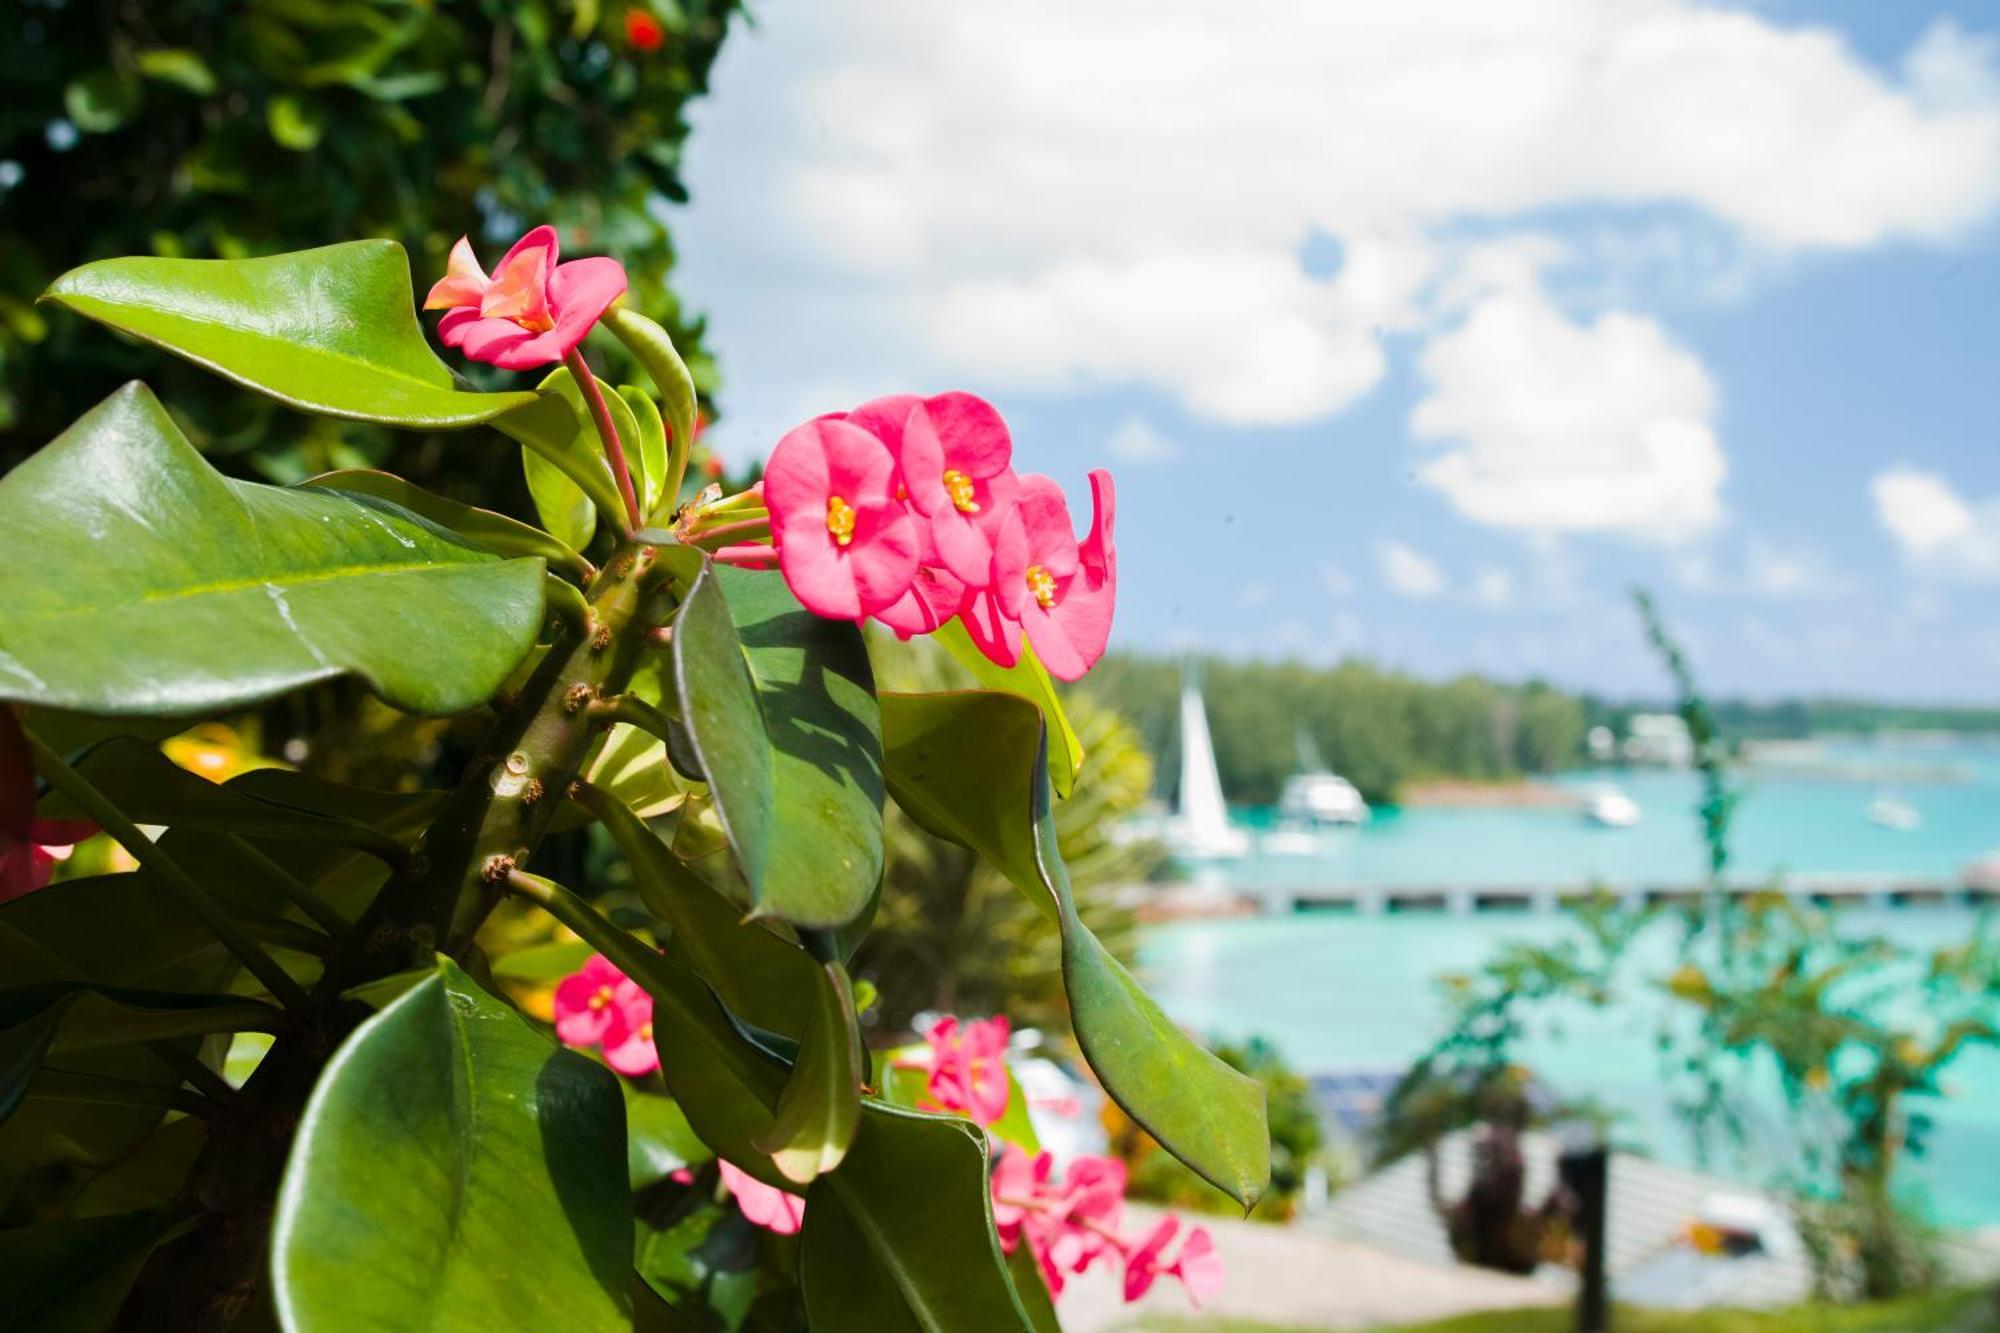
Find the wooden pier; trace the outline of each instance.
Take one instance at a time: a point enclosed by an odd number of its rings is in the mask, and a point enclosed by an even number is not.
[[[1434,912],[1455,915],[1500,912],[1548,912],[1607,893],[1629,905],[1673,904],[1697,900],[1708,890],[1698,883],[1577,885],[1559,888],[1517,884],[1481,884],[1376,886],[1227,886],[1225,891],[1267,913],[1343,912],[1369,915]],[[1730,881],[1725,890],[1738,898],[1773,892],[1821,906],[1861,905],[1879,907],[1926,905],[1982,905],[2000,902],[2000,887],[1970,886],[1953,877],[1918,877],[1878,874],[1790,875],[1778,882],[1763,879]]]

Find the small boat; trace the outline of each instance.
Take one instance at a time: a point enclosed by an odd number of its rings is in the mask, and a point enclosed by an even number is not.
[[[1921,826],[1921,817],[1915,807],[1889,793],[1879,793],[1868,807],[1868,817],[1871,822],[1881,827],[1896,831],[1913,831]]]
[[[1301,729],[1295,737],[1299,767],[1285,782],[1280,792],[1279,815],[1284,823],[1307,831],[1331,825],[1357,826],[1368,822],[1372,814],[1364,798],[1349,780],[1328,770],[1309,736]]]
[[[1168,847],[1185,860],[1226,860],[1242,857],[1250,851],[1250,835],[1230,822],[1220,783],[1204,703],[1195,671],[1184,674],[1181,702],[1181,768],[1178,806],[1165,831]]]
[[[1640,818],[1640,809],[1630,797],[1614,786],[1602,785],[1586,791],[1583,799],[1582,812],[1587,821],[1597,826],[1609,828],[1626,828],[1636,825]]]

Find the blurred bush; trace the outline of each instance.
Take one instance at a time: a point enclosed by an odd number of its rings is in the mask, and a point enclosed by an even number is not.
[[[194,370],[33,306],[48,281],[74,265],[115,254],[242,257],[373,236],[399,239],[410,252],[418,281],[441,271],[451,242],[469,232],[489,263],[527,225],[555,222],[569,251],[612,253],[628,268],[635,304],[670,328],[707,391],[714,371],[699,347],[700,326],[668,289],[674,257],[664,206],[687,196],[680,174],[688,103],[701,94],[738,0],[104,0],[18,0],[0,10],[0,469],[38,447],[124,379],[144,375],[204,448],[272,481],[386,461],[391,438],[381,431],[297,417]],[[401,435],[394,466],[423,486],[490,503],[519,489],[517,450],[458,447]]]

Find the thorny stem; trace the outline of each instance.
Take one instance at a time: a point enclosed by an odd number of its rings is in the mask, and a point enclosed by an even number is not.
[[[198,917],[289,1012],[302,1017],[312,1008],[304,990],[177,862],[147,836],[115,804],[35,734],[23,728],[37,767],[55,790],[64,795],[139,862],[156,875],[160,883]]]
[[[588,706],[588,713],[595,720],[609,724],[623,723],[634,726],[664,742],[668,740],[670,717],[665,711],[630,693],[595,701]]]
[[[566,700],[580,692],[592,698],[621,694],[651,646],[650,635],[669,615],[675,599],[665,581],[642,576],[654,561],[646,543],[625,542],[607,560],[587,592],[594,627],[588,636],[562,633],[484,738],[480,751],[412,854],[394,872],[359,921],[336,941],[298,1031],[282,1037],[223,1111],[183,1194],[204,1216],[194,1231],[156,1252],[127,1306],[135,1326],[219,1330],[233,1327],[262,1284],[272,1209],[298,1120],[327,1060],[367,1010],[342,997],[353,988],[464,949],[502,894],[481,872],[495,856],[524,865],[540,843],[603,726]]]
[[[580,346],[565,353],[564,363],[570,370],[589,409],[626,508],[626,532],[635,532],[645,525],[624,450],[608,407],[595,377],[584,358]]]

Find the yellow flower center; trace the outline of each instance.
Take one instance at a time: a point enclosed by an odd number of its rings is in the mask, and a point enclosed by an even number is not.
[[[1056,600],[1056,580],[1046,569],[1039,565],[1031,565],[1026,568],[1025,578],[1027,585],[1039,606],[1045,610],[1052,608]]]
[[[647,1041],[653,1040],[654,1030],[652,1022],[648,1021],[641,1026],[638,1031],[638,1036],[640,1040]]]
[[[590,1010],[599,1011],[610,1005],[614,997],[612,988],[608,986],[602,986],[591,995],[587,1003]]]
[[[829,496],[827,503],[826,527],[838,546],[845,547],[851,544],[854,532],[856,512],[845,500],[838,496]]]
[[[971,478],[962,472],[954,469],[948,469],[943,472],[942,480],[948,495],[955,508],[961,513],[977,513],[982,508],[975,498],[974,484]]]

